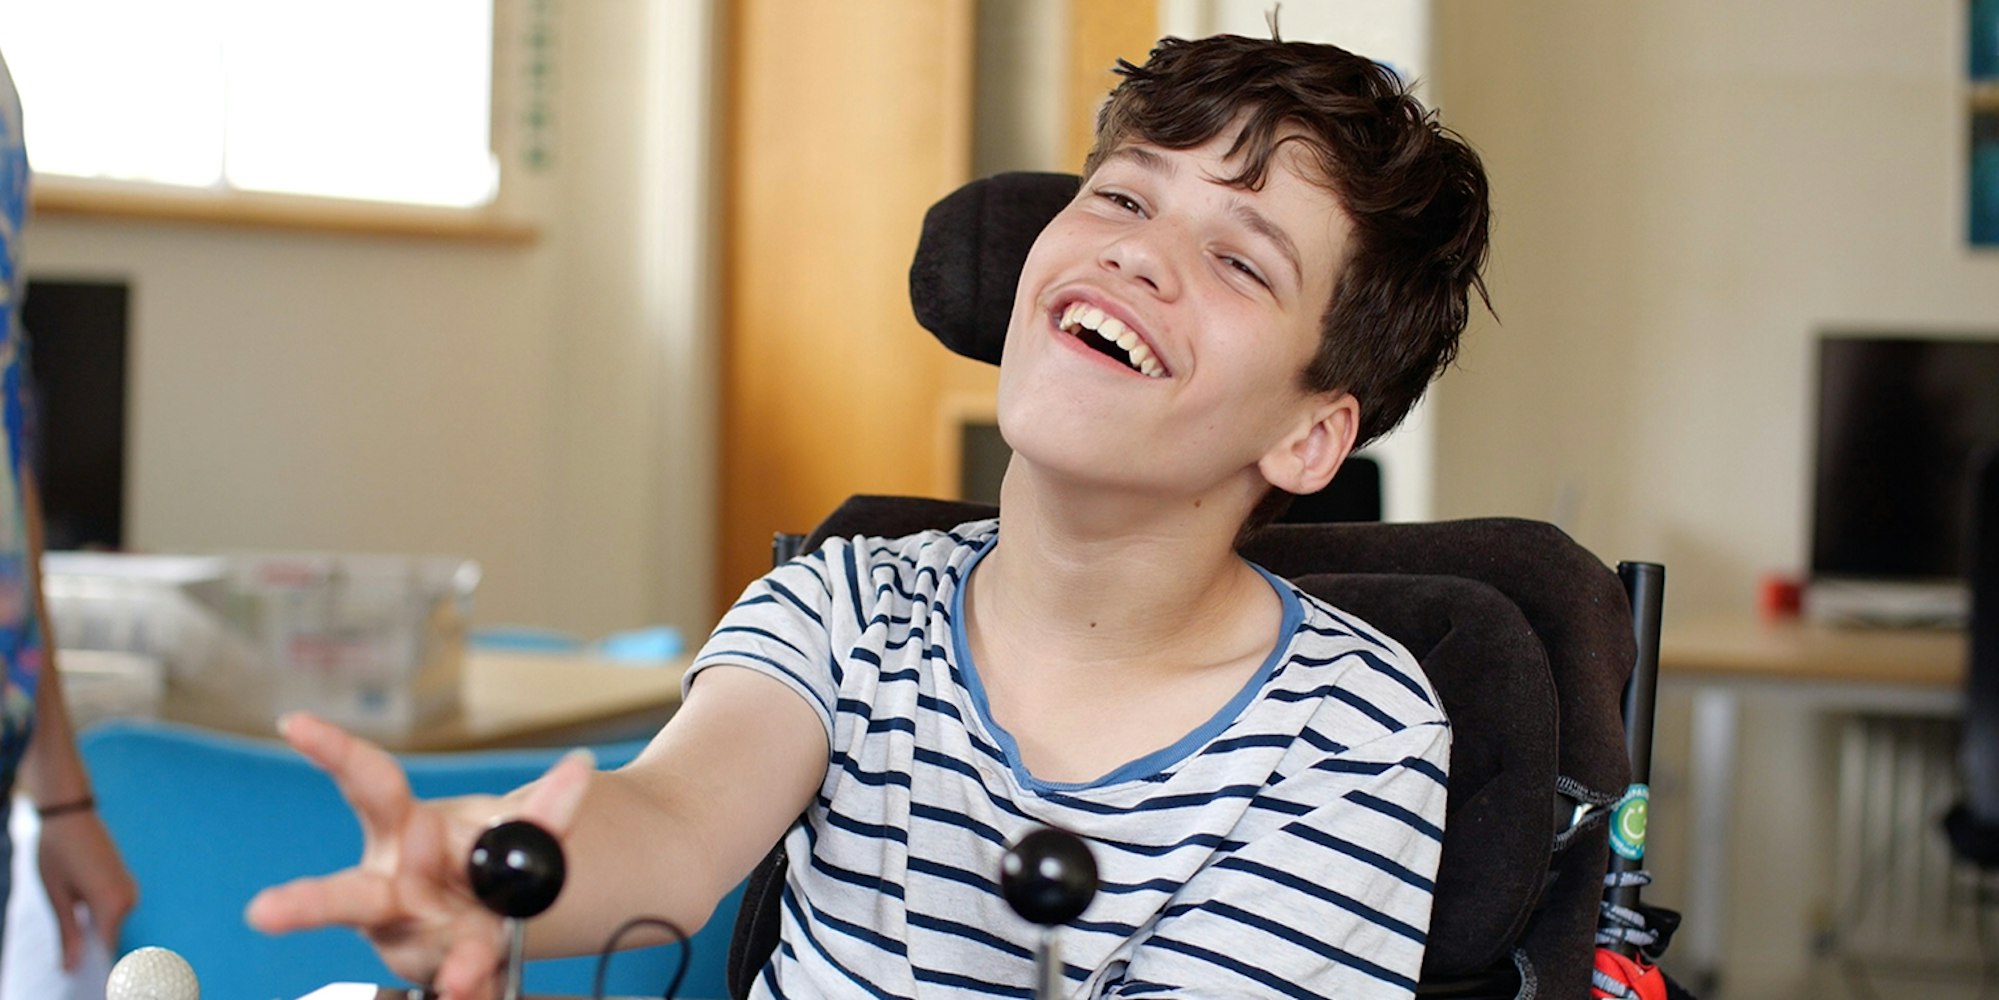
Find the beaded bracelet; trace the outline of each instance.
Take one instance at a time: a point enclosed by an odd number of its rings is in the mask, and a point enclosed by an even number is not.
[[[37,811],[40,818],[46,820],[73,813],[89,811],[95,808],[95,800],[93,795],[86,795],[77,799],[49,806],[38,807]]]

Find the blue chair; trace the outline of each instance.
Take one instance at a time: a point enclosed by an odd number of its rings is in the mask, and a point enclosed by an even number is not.
[[[250,897],[265,886],[350,865],[360,855],[360,828],[330,779],[283,745],[160,723],[120,721],[94,727],[81,737],[80,748],[93,777],[101,813],[140,886],[140,902],[123,927],[118,951],[154,944],[179,952],[194,966],[206,996],[255,999],[299,997],[332,981],[397,982],[357,933],[336,929],[272,937],[248,928],[242,916]],[[557,760],[559,749],[533,749],[404,756],[415,794],[428,797],[505,791],[538,776]],[[725,998],[725,968],[730,930],[741,889],[725,899],[707,929],[694,935],[692,960],[680,997]],[[606,995],[658,996],[679,960],[676,945],[620,953],[612,958]],[[532,993],[589,996],[594,957],[529,962],[524,981]],[[600,767],[616,767],[638,754],[642,741],[594,747]]]

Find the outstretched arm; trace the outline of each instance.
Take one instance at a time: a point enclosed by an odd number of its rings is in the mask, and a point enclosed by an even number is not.
[[[329,925],[349,925],[365,933],[393,970],[415,982],[430,982],[448,997],[490,995],[503,950],[501,924],[473,898],[463,870],[472,842],[485,827],[506,818],[528,818],[550,829],[564,841],[570,874],[558,904],[532,924],[530,951],[544,956],[595,951],[618,925],[637,914],[663,916],[691,931],[704,922],[721,896],[747,873],[804,808],[825,776],[827,749],[823,729],[809,706],[782,685],[746,670],[718,669],[701,674],[680,710],[637,760],[616,772],[594,773],[585,757],[567,757],[542,778],[510,794],[423,802],[413,798],[398,763],[383,750],[307,715],[287,718],[282,729],[288,741],[333,778],[361,822],[365,849],[355,868],[265,890],[249,905],[249,922],[273,933]]]

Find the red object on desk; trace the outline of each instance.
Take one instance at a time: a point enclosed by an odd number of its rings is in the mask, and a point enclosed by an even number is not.
[[[1795,618],[1801,613],[1803,585],[1797,578],[1780,574],[1770,574],[1761,579],[1758,591],[1758,613],[1764,621],[1775,621]]]

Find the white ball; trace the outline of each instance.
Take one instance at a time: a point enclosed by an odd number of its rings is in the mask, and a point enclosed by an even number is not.
[[[149,946],[139,948],[127,954],[116,963],[109,974],[105,995],[107,1000],[199,1000],[200,990],[194,971],[186,960],[170,949]]]

